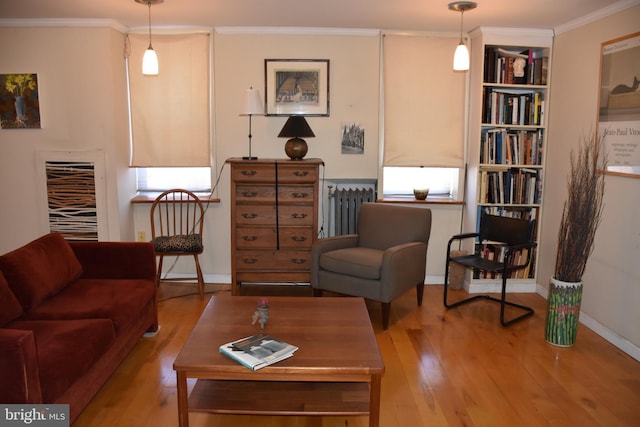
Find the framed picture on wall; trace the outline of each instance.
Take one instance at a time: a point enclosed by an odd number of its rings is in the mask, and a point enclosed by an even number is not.
[[[605,173],[640,178],[640,32],[632,34],[602,43],[601,48],[601,60],[598,123],[598,133],[603,142],[608,158],[608,164]]]
[[[285,116],[294,115],[317,116],[329,116],[329,59],[265,59],[265,111],[267,116]]]
[[[0,74],[0,125],[2,129],[41,128],[40,119],[40,111],[38,91],[39,90],[37,74],[33,73],[27,73],[25,74]]]

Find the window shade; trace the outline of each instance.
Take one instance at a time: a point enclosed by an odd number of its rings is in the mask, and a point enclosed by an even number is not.
[[[465,95],[466,73],[453,71],[452,66],[453,53],[459,42],[458,38],[423,36],[411,36],[386,34],[383,39],[384,127],[384,147],[383,166],[404,166],[463,167],[464,163]]]
[[[128,61],[129,83],[131,110],[132,152],[131,166],[137,167],[192,166],[210,166],[210,112],[209,103],[210,85],[209,34],[154,34],[152,41],[159,60],[159,76],[142,76],[142,58],[149,44],[148,35],[136,34],[129,34],[130,47]]]

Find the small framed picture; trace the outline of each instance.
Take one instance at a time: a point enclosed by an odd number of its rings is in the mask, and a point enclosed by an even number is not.
[[[265,59],[265,111],[267,116],[287,116],[294,115],[317,116],[329,116],[329,59]]]

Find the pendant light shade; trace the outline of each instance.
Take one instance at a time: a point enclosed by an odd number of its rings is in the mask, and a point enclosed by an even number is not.
[[[159,69],[157,55],[150,44],[149,47],[145,52],[143,58],[142,67],[142,71],[144,75],[159,75]]]
[[[165,0],[135,0],[136,3],[144,4],[148,6],[148,14],[149,36],[149,45],[143,57],[142,66],[142,71],[143,75],[159,75],[159,70],[158,57],[152,46],[151,33],[151,4],[157,4],[161,3]]]
[[[469,52],[463,40],[463,17],[465,11],[473,9],[477,7],[477,3],[464,1],[450,3],[448,6],[449,10],[461,12],[460,37],[460,42],[456,49],[454,54],[453,67],[454,71],[464,71],[469,70],[470,65]]]
[[[454,71],[464,71],[469,70],[470,62],[469,56],[469,52],[465,44],[461,42],[457,47],[454,54],[453,67]]]

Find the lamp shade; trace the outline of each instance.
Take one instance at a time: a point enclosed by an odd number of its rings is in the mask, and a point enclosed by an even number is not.
[[[264,115],[264,105],[261,98],[259,91],[251,87],[244,92],[241,105],[240,115]]]
[[[464,71],[469,70],[469,53],[467,47],[462,41],[457,47],[454,54],[453,67],[454,71]]]
[[[311,137],[315,137],[315,135],[309,126],[307,122],[303,116],[294,115],[289,117],[279,134],[278,137],[289,137],[287,138],[301,137],[306,138]]]
[[[157,55],[151,46],[145,51],[142,63],[142,71],[144,75],[159,75],[159,70],[158,59]]]

